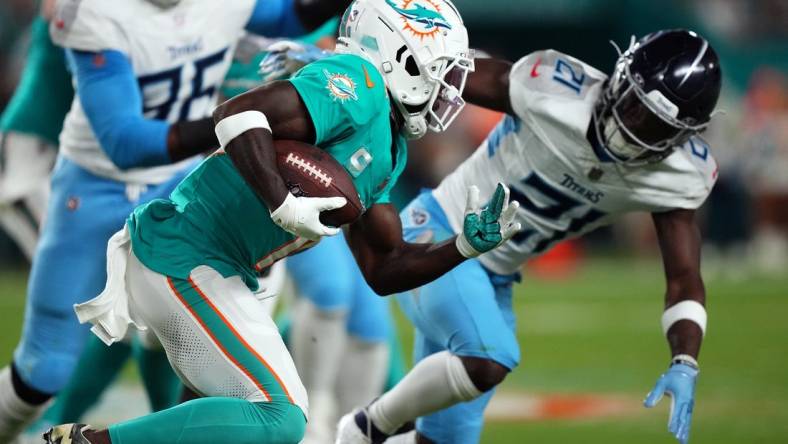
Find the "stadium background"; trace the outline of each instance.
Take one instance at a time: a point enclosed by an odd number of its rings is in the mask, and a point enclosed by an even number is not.
[[[788,3],[784,0],[704,0],[655,2],[647,0],[455,0],[469,25],[472,46],[514,60],[532,50],[550,47],[562,50],[609,72],[616,55],[608,40],[625,47],[630,35],[640,35],[664,27],[689,27],[707,36],[722,57],[725,85],[720,107],[727,113],[717,119],[707,136],[720,166],[720,181],[703,210],[704,259],[710,326],[701,357],[701,371],[691,443],[788,443],[788,262]],[[649,217],[639,214],[579,242],[564,244],[547,257],[526,266],[524,283],[516,288],[518,328],[524,362],[507,380],[490,409],[490,419],[483,438],[484,443],[557,442],[610,442],[671,443],[665,428],[668,402],[651,412],[641,408],[641,401],[670,357],[658,325],[664,283]],[[499,116],[469,108],[449,133],[412,144],[410,166],[399,192],[403,203],[421,187],[433,185],[474,149]],[[15,247],[3,236],[0,240],[0,360],[7,363],[19,335],[23,312],[27,265]],[[33,0],[4,0],[0,6],[0,110],[11,96],[24,60],[28,25],[36,11]],[[125,396],[135,396],[135,376],[130,369],[105,406]],[[410,344],[411,327],[398,316],[403,343]]]

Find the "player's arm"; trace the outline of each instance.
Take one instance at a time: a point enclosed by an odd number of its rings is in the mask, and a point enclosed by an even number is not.
[[[344,198],[318,198],[296,197],[290,193],[279,173],[273,138],[295,140],[310,143],[315,142],[315,130],[309,114],[299,94],[289,81],[277,81],[249,91],[225,102],[215,109],[213,116],[216,126],[215,130],[221,145],[241,175],[271,212],[272,220],[286,230],[294,234],[312,239],[337,233],[338,229],[324,226],[319,220],[319,212],[341,207],[346,203]]]
[[[697,360],[706,324],[705,291],[700,272],[700,257],[701,237],[695,221],[695,211],[682,209],[652,214],[662,254],[667,284],[665,300],[665,310],[662,317],[662,325],[671,349],[672,357],[669,369],[660,376],[654,388],[647,396],[644,402],[646,407],[654,407],[666,393],[672,398],[672,406],[668,426],[669,431],[683,444],[688,442],[694,403],[695,384],[699,372]]]
[[[253,33],[271,37],[291,37],[303,35],[316,29],[334,16],[341,15],[352,0],[257,0],[246,28]]]
[[[469,188],[463,232],[459,235],[438,244],[422,244],[405,242],[402,238],[402,228],[399,216],[392,204],[375,204],[356,222],[348,228],[346,237],[351,250],[366,280],[377,294],[387,295],[413,289],[432,281],[452,269],[466,259],[478,256],[497,247],[509,239],[520,230],[520,224],[512,221],[518,207],[518,202],[509,203],[509,191],[500,183],[486,208],[479,210],[479,193],[476,187]]]
[[[705,305],[705,291],[700,271],[701,236],[695,220],[695,211],[681,209],[662,213],[653,213],[653,219],[662,255],[667,285],[665,300],[665,308],[669,319],[664,319],[667,338],[673,356],[680,355],[689,355],[696,359],[698,357],[705,327],[705,310],[703,310],[703,319],[697,318],[696,312]],[[692,308],[674,310],[679,303]],[[673,308],[674,312],[669,311]]]
[[[476,58],[475,63],[475,71],[469,74],[463,96],[467,102],[492,110],[514,115],[510,97],[510,75],[513,64],[509,61],[491,58]]]
[[[186,158],[218,146],[210,119],[172,124],[162,120],[148,119],[143,114],[143,99],[132,66],[126,55],[118,51],[109,50],[98,52],[67,50],[67,57],[77,85],[77,95],[93,130],[102,148],[117,167],[123,169],[161,165]]]

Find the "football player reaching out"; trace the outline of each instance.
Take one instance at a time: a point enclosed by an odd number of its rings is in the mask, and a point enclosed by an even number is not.
[[[511,302],[513,282],[519,281],[518,269],[525,260],[540,255],[561,240],[577,237],[632,211],[651,212],[662,253],[667,284],[662,326],[671,350],[670,365],[646,399],[646,407],[654,406],[665,393],[673,398],[668,430],[683,444],[688,441],[698,367],[697,359],[706,325],[705,292],[700,273],[700,234],[695,222],[695,210],[705,201],[716,179],[717,167],[706,143],[697,136],[709,122],[721,88],[721,73],[716,53],[705,39],[681,29],[653,33],[632,44],[618,59],[611,77],[572,57],[552,50],[534,52],[514,64],[493,60],[478,60],[465,92],[466,100],[507,114],[476,152],[434,190],[423,193],[401,213],[406,239],[441,241],[463,230],[465,188],[476,183],[487,194],[501,181],[510,185],[512,197],[521,203],[516,218],[524,229],[498,249],[464,263],[432,283],[397,297],[402,308],[416,328],[415,352],[419,361],[399,384],[366,407],[341,418],[337,443],[381,443],[402,424],[417,418],[416,434],[396,442],[443,443],[477,443],[482,429],[483,412],[496,387],[521,360]]]
[[[273,138],[309,142],[325,150],[349,171],[366,212],[348,228],[347,240],[370,286],[382,295],[408,290],[431,281],[472,256],[493,249],[515,233],[519,225],[510,221],[517,206],[508,204],[507,188],[498,186],[488,207],[478,211],[478,190],[472,192],[463,232],[439,244],[404,243],[398,213],[388,202],[389,192],[407,162],[405,137],[420,137],[430,128],[439,131],[449,125],[465,103],[460,98],[468,72],[473,69],[465,27],[450,1],[436,0],[428,23],[413,21],[413,26],[431,33],[428,39],[401,29],[403,21],[412,21],[384,0],[357,0],[346,12],[340,27],[339,54],[307,66],[291,79],[270,84],[241,95],[218,107],[214,113],[221,149],[207,159],[176,188],[169,200],[159,199],[137,208],[109,245],[110,268],[105,293],[76,309],[82,320],[91,320],[97,333],[110,340],[121,338],[130,322],[146,326],[159,338],[183,383],[204,397],[163,411],[100,430],[73,424],[56,427],[46,434],[47,442],[150,444],[177,442],[296,443],[303,438],[307,408],[306,394],[273,321],[265,315],[253,293],[257,286],[256,271],[339,230],[320,223],[320,212],[345,205],[345,198],[313,198],[291,194],[279,173]]]
[[[233,46],[244,29],[272,35],[298,35],[340,12],[348,0],[246,0],[227,2],[204,0],[130,0],[119,3],[99,0],[58,1],[50,29],[54,42],[65,47],[77,92],[60,137],[60,151],[52,182],[52,194],[42,235],[36,251],[29,283],[24,329],[12,363],[0,371],[0,442],[9,442],[28,421],[67,383],[89,333],[73,317],[72,305],[98,293],[106,281],[106,243],[137,204],[167,195],[194,164],[193,154],[219,146],[210,124],[215,92],[229,65]]]

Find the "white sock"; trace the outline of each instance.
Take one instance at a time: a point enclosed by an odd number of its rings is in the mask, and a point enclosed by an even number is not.
[[[335,393],[337,394],[339,411],[345,413],[359,407],[365,406],[376,397],[382,394],[388,373],[389,357],[389,348],[387,342],[367,342],[355,337],[351,336],[347,344],[336,383]]]
[[[321,310],[307,298],[301,297],[296,301],[293,311],[293,320],[291,334],[291,350],[295,365],[310,399],[310,419],[307,429],[307,435],[324,435],[323,428],[333,432],[334,427],[335,407],[334,388],[347,340],[346,324],[347,312],[343,310],[330,312]]]
[[[9,443],[31,422],[40,414],[49,403],[44,403],[40,405],[33,405],[29,404],[20,398],[14,390],[10,366],[6,366],[0,372],[0,443]]]
[[[406,422],[437,411],[458,403],[468,401],[482,395],[468,375],[460,358],[446,351],[431,355],[417,363],[397,385],[368,407],[369,418],[382,433],[391,434]]]

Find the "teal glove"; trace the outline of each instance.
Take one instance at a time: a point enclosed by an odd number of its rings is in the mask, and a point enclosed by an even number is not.
[[[468,188],[463,231],[458,237],[455,244],[458,250],[464,257],[470,258],[476,257],[499,246],[516,234],[521,228],[520,223],[514,221],[514,217],[519,206],[518,202],[509,203],[509,188],[499,182],[497,187],[487,207],[479,211],[479,190],[475,185]]]

